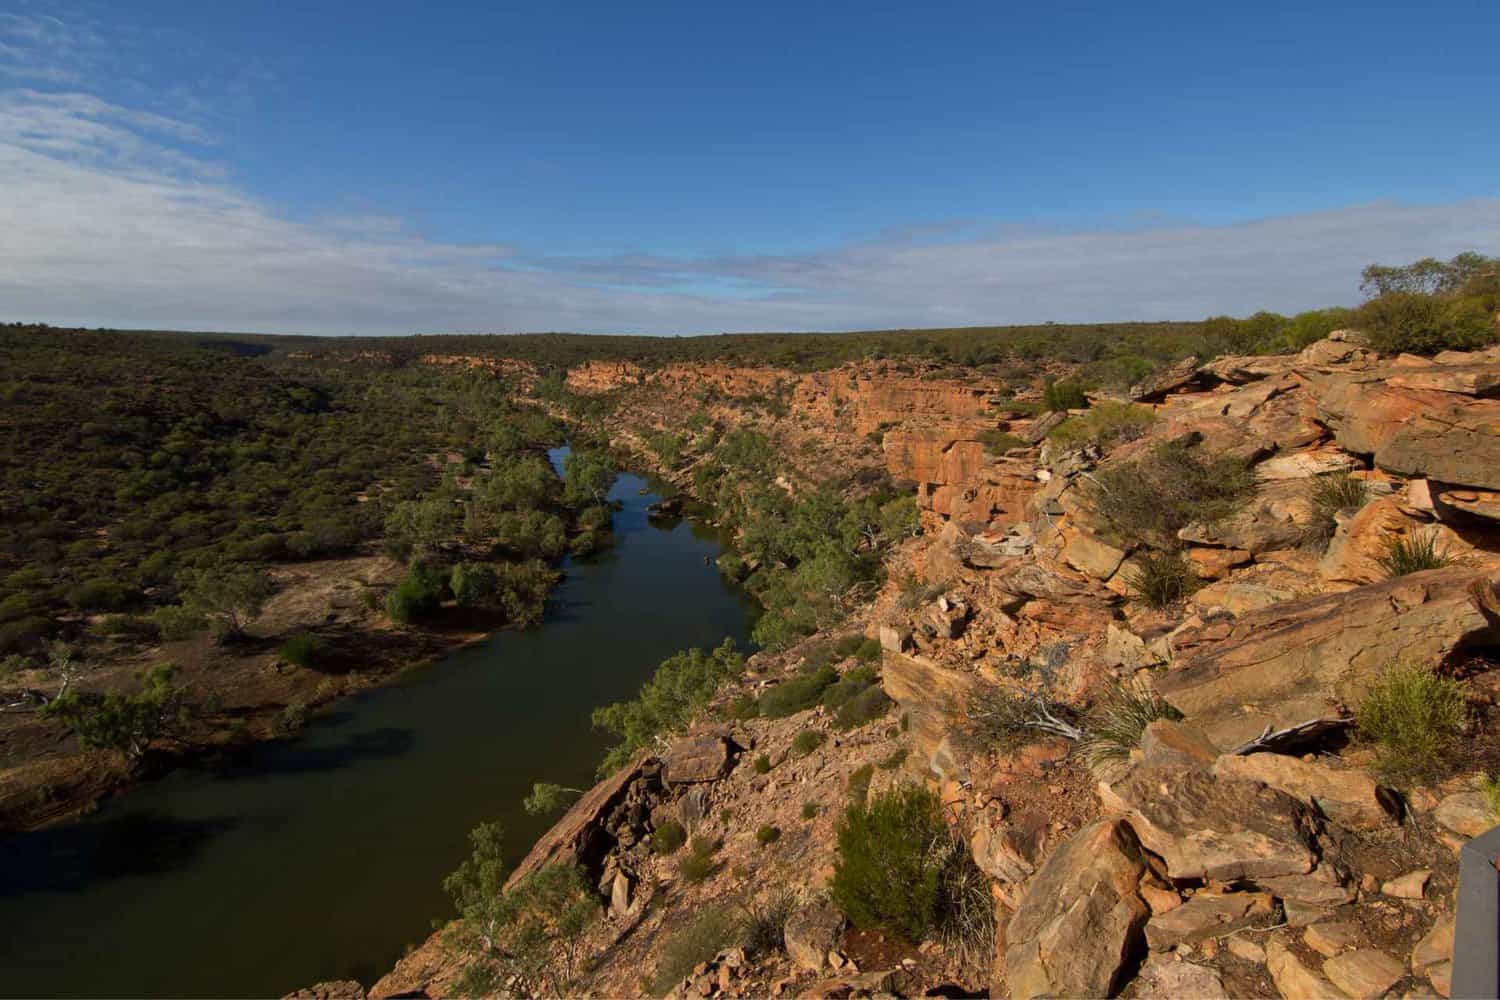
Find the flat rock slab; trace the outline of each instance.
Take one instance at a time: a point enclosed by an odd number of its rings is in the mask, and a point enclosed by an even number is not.
[[[1322,974],[1308,967],[1279,939],[1273,938],[1266,942],[1266,968],[1283,1000],[1347,1000],[1345,994]]]
[[[1256,753],[1243,756],[1222,756],[1215,764],[1215,774],[1219,776],[1261,782],[1315,806],[1332,821],[1351,829],[1370,831],[1394,827],[1397,822],[1392,812],[1393,799],[1378,786],[1364,771],[1273,753]]]
[[[1312,848],[1314,825],[1310,811],[1294,798],[1258,782],[1215,776],[1202,751],[1192,754],[1195,741],[1186,737],[1192,726],[1153,722],[1142,742],[1148,748],[1142,761],[1116,784],[1100,783],[1099,794],[1106,807],[1124,815],[1142,844],[1163,859],[1172,879],[1210,879],[1221,882],[1311,873],[1318,859]]]
[[[1472,838],[1481,835],[1500,823],[1481,792],[1464,792],[1447,796],[1439,804],[1433,815],[1439,824],[1463,837]]]
[[[726,775],[730,766],[730,746],[723,737],[709,736],[682,740],[673,745],[664,760],[663,778],[670,784],[699,783],[717,781]]]
[[[1386,953],[1373,949],[1356,949],[1326,960],[1323,964],[1324,975],[1348,996],[1357,1000],[1372,1000],[1381,996],[1407,974],[1404,965]]]
[[[1166,950],[1181,944],[1194,944],[1212,937],[1218,937],[1239,929],[1261,923],[1268,923],[1275,912],[1273,896],[1263,892],[1217,892],[1205,890],[1196,894],[1181,905],[1151,918],[1146,927],[1146,936],[1149,947],[1154,951]]]

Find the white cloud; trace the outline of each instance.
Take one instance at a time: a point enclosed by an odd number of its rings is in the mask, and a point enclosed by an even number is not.
[[[1366,263],[1500,248],[1500,198],[1436,205],[1371,204],[1222,227],[1177,222],[1072,232],[946,224],[912,228],[837,250],[778,256],[553,258],[509,246],[442,243],[420,238],[379,212],[307,223],[282,218],[226,181],[224,168],[201,151],[210,138],[188,122],[114,105],[84,93],[46,93],[21,89],[0,93],[0,299],[7,318],[87,325],[333,333],[546,330],[668,333],[1190,318],[1268,308],[1289,311],[1354,300],[1358,272]]]

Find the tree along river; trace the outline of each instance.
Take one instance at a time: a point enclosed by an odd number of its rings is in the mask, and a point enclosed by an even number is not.
[[[500,819],[513,864],[552,820],[525,815],[520,802],[537,779],[586,788],[608,739],[589,725],[592,707],[631,696],[661,660],[683,647],[715,645],[730,635],[743,647],[755,606],[707,564],[723,550],[716,533],[690,522],[648,523],[643,479],[622,474],[610,495],[625,505],[614,517],[616,546],[598,557],[569,562],[540,629],[501,632],[385,687],[351,698],[308,725],[296,739],[258,746],[231,764],[185,768],[109,803],[84,820],[0,841],[0,995],[152,995],[277,996],[320,980],[355,978],[368,985],[430,932],[433,920],[453,915],[440,881],[468,854],[467,832],[483,820]]]

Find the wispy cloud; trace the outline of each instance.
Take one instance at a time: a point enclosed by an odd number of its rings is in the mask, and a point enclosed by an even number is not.
[[[1289,311],[1351,300],[1363,264],[1476,249],[1500,252],[1500,198],[1437,205],[1369,204],[1227,226],[1198,225],[1164,216],[1078,232],[952,220],[898,230],[834,250],[779,255],[555,257],[514,246],[445,243],[424,238],[378,210],[305,222],[286,219],[231,183],[229,170],[214,158],[210,133],[180,117],[124,107],[80,90],[17,88],[0,94],[0,300],[7,317],[67,324],[342,333],[388,333],[445,330],[559,330],[668,333],[1185,318],[1269,308]],[[18,22],[0,19],[0,41],[17,34]],[[50,31],[43,21],[24,30]]]

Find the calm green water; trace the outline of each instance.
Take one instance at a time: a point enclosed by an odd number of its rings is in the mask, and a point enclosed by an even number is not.
[[[587,786],[605,741],[588,724],[593,706],[629,696],[663,658],[686,646],[717,644],[727,634],[743,644],[754,607],[703,561],[722,551],[713,533],[684,521],[666,530],[646,522],[642,480],[624,474],[612,494],[626,505],[614,518],[618,545],[597,560],[570,564],[540,629],[499,634],[389,687],[352,699],[294,741],[257,747],[233,766],[181,771],[113,802],[85,821],[0,841],[0,995],[275,996],[322,979],[356,978],[368,985],[429,932],[432,919],[452,913],[439,882],[467,854],[466,833],[481,820],[500,818],[506,827],[508,850],[517,861],[548,823],[525,815],[519,804],[535,779]]]

